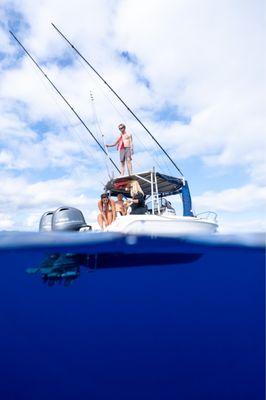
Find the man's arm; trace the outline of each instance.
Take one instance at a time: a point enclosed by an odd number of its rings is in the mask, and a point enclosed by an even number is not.
[[[117,145],[119,141],[120,137],[119,137],[114,144],[110,145],[106,144],[106,147],[113,147]]]

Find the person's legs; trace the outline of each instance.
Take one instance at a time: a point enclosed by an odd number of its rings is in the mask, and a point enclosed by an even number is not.
[[[132,153],[131,148],[126,148],[125,151],[125,157],[127,165],[128,175],[132,175]]]
[[[125,169],[125,161],[121,161],[121,175],[124,175]]]
[[[121,175],[124,175],[125,171],[125,148],[124,148],[120,150],[120,154],[121,170]]]
[[[99,214],[97,218],[98,223],[100,226],[103,231],[104,226],[104,222],[103,219],[102,214]]]
[[[131,175],[132,175],[132,162],[130,158],[127,158],[126,163],[127,161],[127,166],[128,174]]]
[[[113,221],[113,216],[111,211],[107,213],[107,225],[110,225]]]

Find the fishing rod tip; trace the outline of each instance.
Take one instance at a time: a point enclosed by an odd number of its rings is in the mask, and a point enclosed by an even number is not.
[[[10,30],[9,31],[10,34],[17,42],[18,40],[14,33]]]

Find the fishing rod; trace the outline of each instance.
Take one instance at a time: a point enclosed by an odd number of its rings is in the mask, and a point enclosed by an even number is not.
[[[107,82],[97,71],[89,62],[77,49],[66,37],[52,22],[52,25],[55,29],[65,40],[73,49],[84,61],[94,72],[107,86],[113,93],[122,103],[126,108],[140,124],[146,131],[150,136],[156,143],[163,152],[183,177],[183,174],[176,164],[169,155],[166,151],[148,129],[137,116],[128,106],[123,100],[116,92]]]
[[[119,173],[121,172],[115,163],[110,157],[109,155],[94,135],[79,115],[71,105],[68,101],[54,84],[43,70],[22,44],[17,38],[12,31],[9,31],[12,36],[25,52],[33,62],[35,65],[41,72],[45,77],[60,96],[72,111],[90,134],[95,141],[101,149],[109,159],[110,161]]]

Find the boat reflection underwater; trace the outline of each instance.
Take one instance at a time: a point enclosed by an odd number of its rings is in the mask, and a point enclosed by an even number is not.
[[[170,254],[162,253],[158,253],[154,254],[150,253],[135,253],[129,254],[119,253],[109,254],[111,253],[91,254],[67,253],[51,253],[44,259],[38,267],[27,268],[26,272],[31,275],[40,273],[42,281],[50,286],[57,284],[63,284],[64,286],[68,286],[80,276],[81,267],[90,272],[97,269],[112,268],[120,268],[144,266],[169,265],[185,264],[197,261],[203,255],[199,253],[174,253]]]

